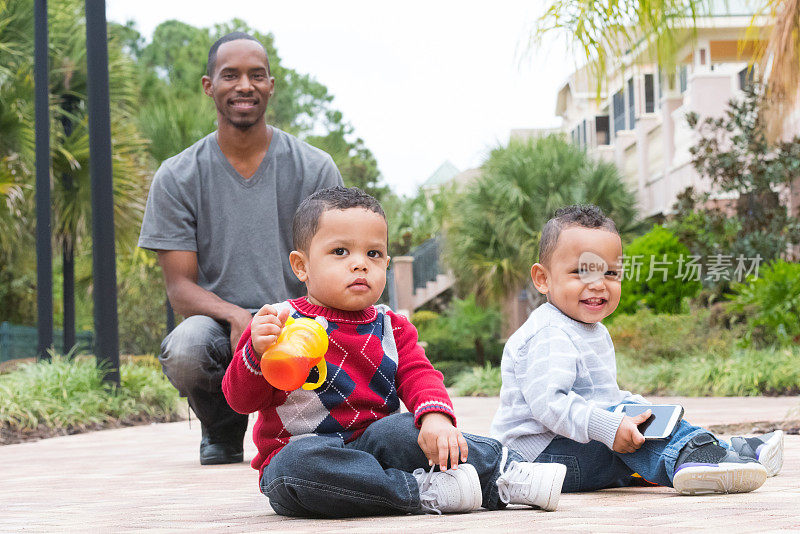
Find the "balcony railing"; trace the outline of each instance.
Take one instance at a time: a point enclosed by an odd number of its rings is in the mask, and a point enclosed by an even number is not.
[[[431,238],[420,245],[412,251],[410,255],[414,258],[413,267],[413,278],[414,290],[426,287],[428,281],[435,281],[438,274],[443,274],[440,264],[440,244],[438,238]]]

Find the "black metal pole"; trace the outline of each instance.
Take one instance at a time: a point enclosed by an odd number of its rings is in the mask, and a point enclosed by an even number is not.
[[[109,85],[106,14],[105,9],[105,0],[85,0],[87,56],[89,130],[90,140],[90,166],[92,197],[93,259],[95,352],[98,362],[104,362],[109,366],[105,379],[119,384],[119,354],[116,275],[114,231],[113,181],[111,143]]]
[[[45,359],[49,357],[48,351],[53,345],[53,299],[52,276],[51,209],[50,156],[49,87],[48,20],[46,0],[35,0],[34,5],[35,46],[34,57],[35,103],[35,159],[36,181],[36,243],[37,265],[37,325],[38,333],[37,356]]]
[[[62,255],[63,319],[63,350],[66,355],[76,344],[74,270],[74,251],[75,235],[73,231],[65,240],[63,244]],[[75,106],[74,97],[66,95],[61,106],[64,112],[61,121],[65,136],[69,137],[73,131],[73,125],[70,115],[73,111]],[[63,186],[64,194],[70,196],[73,192],[73,183],[72,176],[65,172],[61,178]]]

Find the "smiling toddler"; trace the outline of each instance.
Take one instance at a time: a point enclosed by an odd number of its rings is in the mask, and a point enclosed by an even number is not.
[[[558,210],[543,228],[539,246],[539,261],[531,267],[533,286],[547,299],[507,341],[501,361],[502,383],[499,408],[492,425],[491,436],[521,452],[529,461],[562,463],[568,467],[563,491],[585,491],[632,484],[631,474],[638,473],[650,482],[674,488],[684,494],[749,492],[763,485],[767,475],[777,474],[782,464],[783,436],[781,431],[754,438],[733,438],[730,445],[719,441],[707,431],[683,421],[667,440],[645,440],[637,427],[649,417],[650,410],[634,418],[613,411],[619,404],[650,404],[642,397],[620,389],[617,383],[614,346],[602,320],[614,312],[621,298],[622,244],[614,222],[594,206],[572,206]]]

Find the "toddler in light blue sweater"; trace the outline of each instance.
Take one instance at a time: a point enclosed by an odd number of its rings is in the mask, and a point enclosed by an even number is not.
[[[583,491],[629,485],[634,472],[651,482],[672,487],[684,494],[749,492],[761,487],[767,476],[777,474],[782,464],[783,438],[781,430],[755,438],[733,438],[730,445],[716,439],[709,431],[682,421],[667,440],[645,440],[637,426],[649,417],[649,411],[633,418],[613,411],[616,406],[627,403],[650,404],[643,398],[617,387],[614,346],[607,330],[600,321],[615,311],[621,295],[622,257],[621,241],[613,221],[594,206],[571,206],[560,210],[543,228],[539,248],[539,260],[530,271],[535,288],[547,297],[547,302],[535,310],[521,328],[509,338],[502,357],[500,407],[492,423],[491,436],[524,454],[529,461],[562,463],[568,466],[563,491]]]

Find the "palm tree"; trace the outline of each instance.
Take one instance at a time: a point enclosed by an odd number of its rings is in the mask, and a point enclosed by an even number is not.
[[[679,47],[694,36],[697,18],[712,14],[712,8],[720,5],[720,0],[655,0],[644,2],[633,2],[629,0],[553,0],[549,7],[539,19],[533,34],[533,42],[540,42],[544,35],[554,32],[566,32],[583,52],[597,76],[599,90],[609,61],[623,57],[630,50],[646,45],[650,52],[643,55],[649,63],[654,59],[665,68],[674,67]],[[773,141],[779,137],[787,119],[798,104],[800,81],[800,0],[752,0],[751,5],[755,14],[747,31],[747,39],[756,42],[751,61],[760,65],[761,71],[767,73],[764,111]],[[764,17],[771,21],[764,36],[762,30]]]
[[[455,202],[450,222],[447,226],[447,260],[462,288],[475,293],[480,300],[497,302],[514,290],[522,288],[528,278],[531,264],[536,260],[541,229],[558,207],[579,203],[596,203],[624,229],[631,225],[636,214],[634,196],[625,185],[615,167],[609,164],[591,162],[582,150],[556,136],[548,137],[524,141],[512,140],[508,146],[493,150],[483,167],[483,176],[468,186],[462,198]]]
[[[211,99],[200,93],[195,93],[182,98],[177,98],[173,95],[165,95],[154,98],[141,108],[138,118],[139,127],[142,132],[150,141],[149,150],[155,161],[161,162],[177,154],[212,131],[216,129],[216,116]]]

